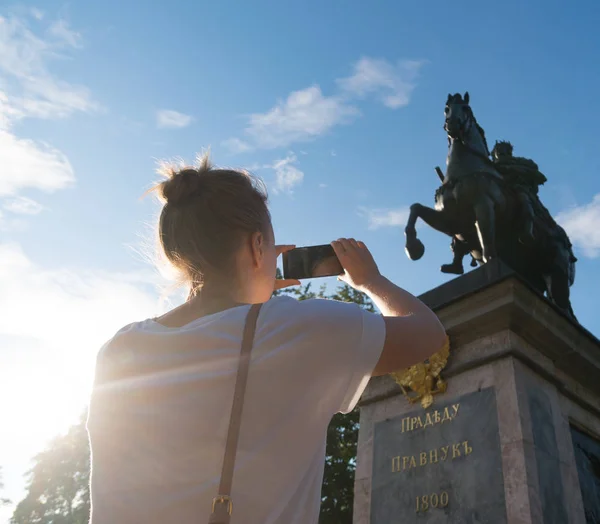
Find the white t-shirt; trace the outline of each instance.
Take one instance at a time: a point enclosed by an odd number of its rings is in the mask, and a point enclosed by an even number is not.
[[[249,306],[241,306],[200,318],[180,328],[167,328],[151,320],[131,324],[118,332],[99,352],[88,422],[92,456],[92,524],[195,523],[207,521],[213,499],[217,494],[244,325]],[[334,413],[353,411],[382,352],[386,328],[381,315],[369,313],[354,304],[318,299],[300,301],[287,297],[276,297],[264,304],[258,319],[245,400],[232,491],[233,509],[232,524],[312,524],[318,521],[324,465],[327,427]]]

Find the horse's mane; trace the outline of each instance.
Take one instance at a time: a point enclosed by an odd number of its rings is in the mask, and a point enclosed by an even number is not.
[[[479,125],[475,116],[470,106],[466,106],[469,107],[469,112],[483,140],[487,155],[489,156],[490,155],[489,148],[486,138],[484,129]]]

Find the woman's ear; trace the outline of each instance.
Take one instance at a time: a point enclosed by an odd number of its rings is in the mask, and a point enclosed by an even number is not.
[[[252,256],[252,260],[255,267],[259,267],[262,263],[264,255],[265,245],[265,240],[264,235],[260,232],[256,232],[251,235],[250,245]]]

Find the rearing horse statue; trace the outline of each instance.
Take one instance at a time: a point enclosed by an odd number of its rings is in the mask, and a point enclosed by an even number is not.
[[[444,128],[447,133],[449,148],[446,163],[447,168],[441,186],[436,193],[435,209],[417,203],[412,205],[405,229],[407,255],[414,261],[423,257],[425,247],[417,237],[415,226],[419,217],[430,226],[452,238],[455,257],[453,264],[442,266],[442,272],[462,273],[461,257],[470,252],[475,265],[482,264],[499,257],[522,275],[539,291],[543,293],[569,316],[575,319],[570,302],[570,286],[574,283],[576,261],[571,244],[565,232],[553,219],[535,194],[527,196],[532,202],[532,226],[529,231],[523,229],[525,213],[523,196],[498,168],[498,164],[491,160],[484,130],[478,123],[469,104],[469,93],[449,95],[446,103]]]

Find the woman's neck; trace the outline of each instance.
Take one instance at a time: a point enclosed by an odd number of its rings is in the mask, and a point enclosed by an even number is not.
[[[189,297],[185,303],[155,319],[159,323],[167,327],[181,327],[199,318],[221,312],[244,304],[244,302],[234,299],[231,294],[223,290],[220,291],[208,289],[201,289],[193,296]]]
[[[217,292],[203,289],[198,292],[186,302],[187,305],[190,311],[196,311],[205,315],[212,314],[241,305],[244,303],[232,294],[225,291]]]

